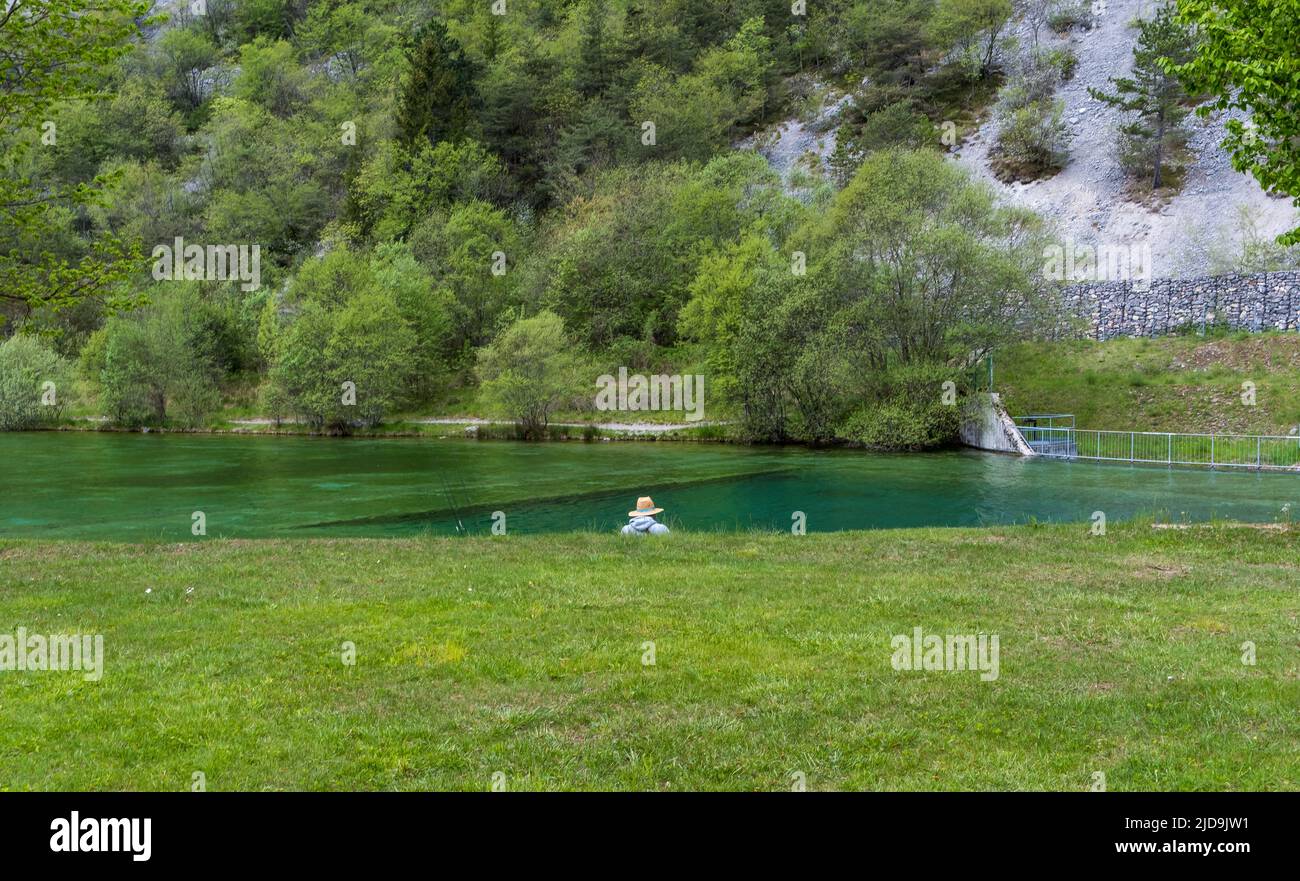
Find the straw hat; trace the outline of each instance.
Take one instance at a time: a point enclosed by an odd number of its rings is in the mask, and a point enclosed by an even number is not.
[[[629,512],[628,517],[652,516],[662,512],[664,509],[655,507],[651,497],[638,497],[636,510]]]

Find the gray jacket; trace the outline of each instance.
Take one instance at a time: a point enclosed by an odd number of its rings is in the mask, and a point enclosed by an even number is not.
[[[669,529],[664,525],[656,521],[652,516],[641,516],[632,519],[628,524],[621,529],[621,534],[641,536],[648,534],[660,535],[669,533]]]

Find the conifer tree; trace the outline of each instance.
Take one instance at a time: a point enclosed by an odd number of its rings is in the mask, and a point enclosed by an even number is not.
[[[1096,99],[1124,111],[1136,114],[1136,120],[1121,127],[1120,131],[1126,140],[1125,152],[1132,167],[1151,174],[1153,189],[1158,189],[1164,184],[1164,171],[1171,153],[1185,142],[1186,136],[1182,124],[1189,111],[1184,105],[1189,97],[1178,77],[1168,70],[1168,64],[1184,64],[1194,55],[1195,43],[1193,32],[1176,18],[1175,6],[1171,3],[1161,7],[1153,19],[1140,22],[1139,42],[1134,49],[1133,76],[1112,79],[1115,91],[1107,93],[1090,87],[1089,92]]]
[[[409,69],[397,109],[396,122],[399,134],[403,142],[414,148],[443,141],[459,141],[465,137],[473,121],[477,97],[474,64],[440,21],[432,20],[421,29],[407,53]]]

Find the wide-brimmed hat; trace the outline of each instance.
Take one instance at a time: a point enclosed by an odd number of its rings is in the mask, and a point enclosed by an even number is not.
[[[652,516],[662,512],[664,509],[655,507],[651,497],[638,497],[636,510],[629,512],[628,517]]]

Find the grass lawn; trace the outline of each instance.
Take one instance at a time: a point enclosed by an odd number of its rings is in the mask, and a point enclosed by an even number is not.
[[[995,385],[1013,415],[1035,412],[1075,413],[1078,428],[1134,431],[1207,432],[1286,435],[1300,423],[1300,333],[1232,334],[1189,336],[1020,344],[995,353]],[[1243,382],[1255,383],[1255,403],[1252,407],[1242,402]]]
[[[602,535],[403,540],[221,541],[176,545],[0,541],[0,633],[103,633],[106,671],[97,684],[74,672],[0,672],[0,789],[189,789],[194,771],[205,773],[208,789],[488,789],[497,771],[509,789],[788,789],[799,771],[810,789],[1088,789],[1097,770],[1111,789],[1300,789],[1300,530],[1215,527],[1158,530],[1145,523],[1110,527],[1108,536],[1091,537],[1086,526],[887,531],[809,535],[675,535],[659,542]],[[1000,640],[1000,679],[985,683],[976,672],[898,672],[891,668],[890,638],[919,626],[932,634],[996,633]],[[1243,665],[1241,644],[1257,646],[1257,664]],[[340,658],[345,640],[357,646],[354,666]],[[647,641],[654,642],[655,665],[642,664]]]

